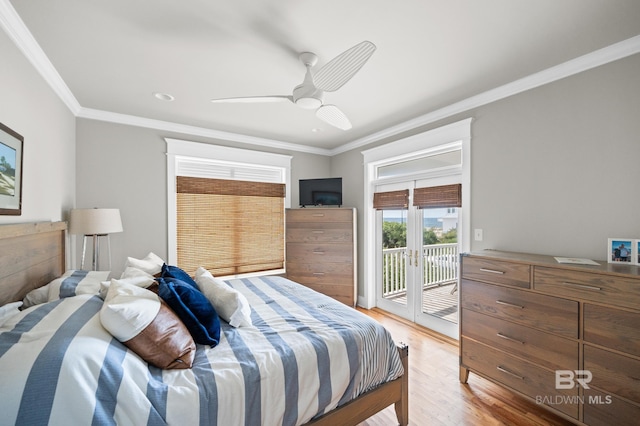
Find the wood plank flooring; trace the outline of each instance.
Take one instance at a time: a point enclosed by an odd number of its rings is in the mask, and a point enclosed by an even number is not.
[[[505,425],[530,426],[571,425],[571,423],[540,408],[536,404],[505,390],[471,372],[467,386],[459,382],[458,355],[457,341],[431,332],[427,329],[377,309],[369,310],[357,308],[362,312],[382,323],[391,333],[395,341],[409,344],[409,424],[413,426],[492,426]],[[397,421],[393,407],[389,407],[361,424],[360,426],[383,426],[396,425]]]

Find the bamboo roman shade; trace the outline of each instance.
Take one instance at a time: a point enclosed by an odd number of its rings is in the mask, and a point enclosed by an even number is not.
[[[409,190],[397,190],[399,191],[379,192],[374,193],[373,206],[374,208],[379,210],[392,209],[408,209]]]
[[[452,185],[418,188],[414,189],[413,205],[419,208],[431,208],[454,207],[462,207],[461,184],[454,184]]]
[[[284,212],[285,184],[180,176],[176,176],[177,228],[177,253],[178,265],[192,275],[199,266],[206,268],[214,275],[231,275],[278,269],[284,268]]]

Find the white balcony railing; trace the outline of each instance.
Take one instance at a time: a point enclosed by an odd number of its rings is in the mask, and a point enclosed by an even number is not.
[[[422,262],[424,282],[423,283],[423,288],[435,285],[443,284],[457,280],[458,266],[458,243],[445,244],[424,245],[422,249]],[[383,249],[383,293],[384,297],[391,297],[402,294],[406,292],[406,269],[408,262],[406,246],[401,248]]]

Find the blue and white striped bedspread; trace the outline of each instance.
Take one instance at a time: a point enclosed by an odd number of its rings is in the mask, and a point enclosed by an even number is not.
[[[98,296],[80,295],[32,307],[11,318],[0,330],[0,423],[26,425],[114,424],[125,425],[298,425],[336,407],[380,384],[399,377],[404,371],[393,341],[386,330],[367,316],[280,276],[230,280],[229,284],[246,295],[252,307],[253,327],[234,328],[223,322],[221,343],[213,348],[198,345],[194,367],[189,370],[161,370],[148,365],[114,338],[101,326],[98,313],[103,302]]]

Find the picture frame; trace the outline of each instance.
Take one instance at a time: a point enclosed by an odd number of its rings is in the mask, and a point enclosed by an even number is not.
[[[608,263],[616,263],[637,264],[638,258],[638,240],[627,238],[608,238],[607,255],[607,259]]]
[[[640,265],[640,239],[636,239],[635,241],[634,239],[634,246],[635,250],[634,259],[636,261],[631,263],[635,263],[636,265]]]
[[[22,181],[23,159],[23,148],[24,138],[19,134],[4,124],[0,123],[0,215],[21,215],[22,211]]]

